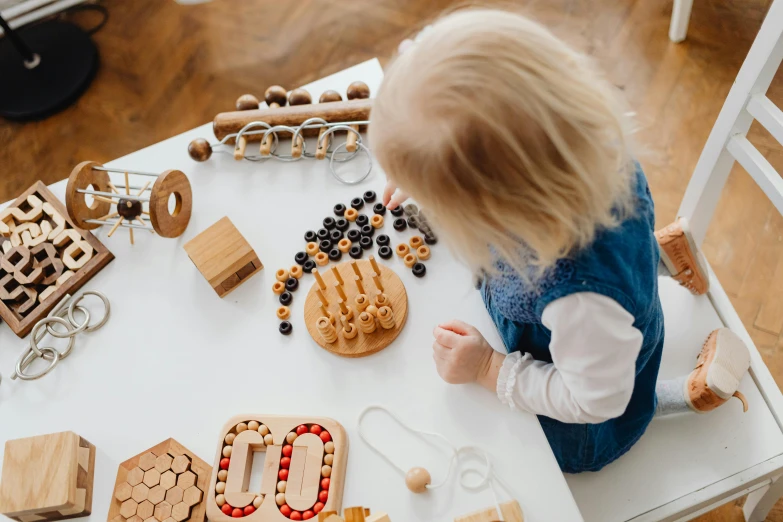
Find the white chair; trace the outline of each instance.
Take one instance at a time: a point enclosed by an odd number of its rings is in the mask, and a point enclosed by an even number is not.
[[[673,5],[669,31],[669,37],[672,42],[678,43],[684,41],[687,35],[688,26],[691,13],[693,0],[674,0]]]
[[[712,413],[704,415],[686,414],[656,419],[638,443],[624,456],[599,472],[567,476],[568,483],[585,520],[605,522],[618,521],[688,520],[747,494],[744,510],[746,521],[762,521],[783,492],[783,396],[715,275],[710,267],[711,289],[707,296],[693,297],[669,278],[660,278],[660,293],[665,315],[666,340],[660,377],[669,378],[691,371],[703,341],[713,328],[727,326],[740,335],[751,349],[750,376],[743,380],[740,389],[750,401],[750,412],[743,414],[739,401],[733,400]],[[697,242],[701,244],[730,171],[736,160],[748,172],[779,211],[783,214],[783,181],[778,173],[745,137],[754,118],[783,144],[783,112],[764,95],[783,59],[783,0],[775,0],[742,67],[703,150],[687,189],[678,214],[689,219]]]

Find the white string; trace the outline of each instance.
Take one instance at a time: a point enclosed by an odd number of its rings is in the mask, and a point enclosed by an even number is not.
[[[468,468],[460,470],[459,479],[460,486],[469,491],[477,492],[489,487],[491,491],[500,522],[505,522],[500,506],[497,493],[493,483],[495,481],[509,491],[507,485],[494,473],[488,453],[479,447],[473,446],[457,447],[442,434],[420,430],[411,427],[386,407],[378,405],[372,405],[365,408],[360,414],[357,421],[357,432],[366,445],[382,458],[402,475],[406,476],[406,471],[395,463],[387,454],[369,441],[363,430],[363,420],[366,414],[374,410],[381,411],[387,414],[403,428],[431,444],[425,437],[432,437],[440,440],[447,448],[451,454],[446,475],[440,483],[427,485],[427,489],[436,489],[447,483],[456,462],[459,468],[460,456],[474,456],[483,460],[485,468],[484,473],[474,468]],[[473,474],[478,475],[481,479],[476,483],[471,483],[466,479]]]

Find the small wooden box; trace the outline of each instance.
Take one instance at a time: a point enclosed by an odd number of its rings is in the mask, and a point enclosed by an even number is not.
[[[185,244],[184,248],[191,260],[220,297],[226,296],[243,282],[262,269],[263,265],[252,248],[228,218],[224,217]]]
[[[22,522],[51,521],[85,516],[91,514],[96,449],[93,445],[72,431],[6,441],[0,488],[0,512],[14,520]]]

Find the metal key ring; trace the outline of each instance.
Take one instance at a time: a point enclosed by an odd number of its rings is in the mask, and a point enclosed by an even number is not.
[[[369,166],[367,172],[356,180],[347,180],[338,175],[333,165],[334,161],[334,156],[337,152],[337,151],[346,146],[346,142],[344,142],[334,149],[335,151],[330,158],[330,171],[335,178],[342,183],[349,185],[354,185],[362,182],[369,176],[372,170],[372,158],[368,149],[361,141],[357,141],[357,150],[361,150],[365,152],[369,162]]]
[[[59,362],[61,359],[60,353],[52,347],[40,347],[39,349],[42,354],[40,357],[51,362],[49,366],[35,374],[25,374],[24,371],[37,358],[31,348],[24,352],[18,361],[15,368],[15,372],[11,377],[12,380],[18,378],[22,380],[34,380],[42,377],[49,373]]]
[[[73,314],[74,309],[83,298],[88,295],[94,295],[102,300],[105,308],[105,315],[97,324],[90,326],[88,325],[85,330],[87,332],[95,331],[105,325],[109,318],[111,310],[109,300],[100,292],[88,290],[75,297],[68,307],[68,318],[71,323],[75,325],[78,324],[75,320]]]
[[[303,138],[302,143],[302,155],[296,158],[291,155],[283,155],[277,154],[270,150],[270,156],[280,161],[289,162],[298,161],[305,157],[307,151],[306,142]],[[279,131],[283,131],[290,132],[293,136],[298,129],[290,126],[282,125],[277,125],[269,129],[264,133],[264,137],[261,139],[266,139],[269,133],[275,133]]]
[[[37,357],[43,357],[42,349],[38,347],[37,343],[43,338],[43,336],[39,337],[38,335],[41,329],[50,323],[56,323],[61,324],[67,328],[70,334],[72,330],[72,326],[69,322],[62,318],[57,316],[52,316],[50,317],[46,317],[35,324],[31,333],[29,345],[30,349],[34,352]],[[68,336],[69,338],[67,348],[62,352],[58,352],[60,358],[64,358],[67,357],[73,348],[75,341],[75,336]]]
[[[91,315],[88,310],[83,307],[78,306],[80,312],[82,312],[85,316],[85,321],[81,324],[71,321],[72,330],[68,330],[65,332],[59,332],[53,328],[50,324],[46,324],[46,332],[56,338],[61,338],[72,337],[85,330],[88,325]],[[48,317],[58,317],[64,319],[67,317],[68,309],[64,308],[57,311],[57,313]],[[45,334],[42,334],[36,341],[36,343],[40,341]]]

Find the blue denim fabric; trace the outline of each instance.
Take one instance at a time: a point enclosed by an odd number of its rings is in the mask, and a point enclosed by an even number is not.
[[[634,391],[625,412],[619,417],[597,424],[567,424],[542,415],[538,417],[561,469],[566,472],[596,471],[624,454],[641,436],[652,419],[656,408],[655,388],[664,341],[664,324],[657,284],[658,248],[654,233],[654,211],[652,198],[642,168],[637,166],[635,187],[636,203],[634,214],[628,217],[616,228],[599,232],[590,246],[559,262],[532,285],[521,278],[509,267],[500,262],[500,274],[484,279],[481,289],[485,304],[509,352],[518,351],[529,353],[537,360],[552,362],[549,346],[552,334],[540,321],[545,307],[554,300],[577,292],[594,292],[615,300],[635,317],[634,326],[643,333],[643,344],[637,359]]]

